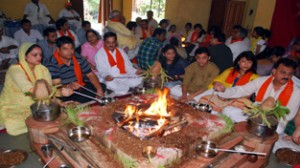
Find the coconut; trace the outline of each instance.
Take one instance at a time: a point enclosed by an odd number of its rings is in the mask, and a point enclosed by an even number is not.
[[[261,104],[261,109],[265,111],[269,111],[273,109],[275,107],[276,103],[275,99],[272,97],[268,97],[268,98],[264,100]]]
[[[33,97],[38,100],[43,100],[48,99],[52,91],[51,88],[50,84],[44,79],[40,79],[36,81],[33,89]]]

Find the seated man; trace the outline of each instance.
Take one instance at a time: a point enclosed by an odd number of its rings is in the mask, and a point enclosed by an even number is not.
[[[218,67],[213,63],[209,61],[210,57],[210,54],[207,48],[201,47],[196,50],[195,55],[196,62],[195,62],[191,64],[185,69],[185,73],[182,86],[174,86],[171,90],[171,95],[177,98],[181,98],[182,101],[186,102],[192,100],[196,96],[207,90],[208,86],[211,82],[219,73],[220,72]]]
[[[9,65],[9,61],[12,59],[16,59],[17,58],[18,46],[18,42],[15,40],[9,37],[5,36],[3,36],[3,27],[0,27],[0,65],[1,65],[3,69],[7,69]]]
[[[17,40],[20,45],[25,42],[36,43],[40,40],[44,39],[43,38],[40,32],[34,29],[32,29],[32,26],[30,20],[26,19],[23,19],[21,22],[21,24],[22,28],[20,30],[16,31],[14,35],[14,39]]]
[[[96,67],[99,73],[99,77],[101,82],[105,82],[108,89],[112,90],[117,94],[124,94],[128,92],[131,87],[135,87],[142,83],[142,78],[135,76],[140,74],[142,71],[134,68],[127,55],[123,50],[117,47],[117,36],[114,32],[109,32],[104,35],[104,46],[99,50],[95,56]],[[129,78],[121,78],[126,76]]]
[[[153,32],[153,33],[152,37],[144,40],[139,49],[137,57],[138,65],[141,69],[146,70],[151,66],[155,63],[154,62],[158,59],[159,52],[163,45],[164,40],[165,42],[166,36],[166,32],[164,29],[158,28]]]
[[[74,52],[74,43],[72,39],[68,37],[64,36],[56,40],[57,49],[52,57],[46,61],[45,65],[49,70],[51,74],[54,85],[62,84],[69,88],[73,89],[74,91],[95,97],[95,95],[87,91],[88,90],[81,87],[84,87],[95,92],[100,96],[104,95],[102,88],[96,76],[92,71],[89,66],[88,62],[81,56]],[[63,101],[67,101],[72,100],[82,103],[92,100],[81,96],[74,94],[71,96],[62,98]]]
[[[115,10],[111,12],[110,16],[110,20],[108,20],[106,27],[107,31],[106,29],[107,33],[109,31],[113,32],[117,34],[118,46],[123,49],[127,52],[130,59],[134,58],[136,55],[140,43],[138,39],[137,40],[133,32],[126,27],[122,22],[121,24],[122,19],[122,15],[119,11]]]
[[[56,48],[56,42],[57,36],[55,28],[49,27],[44,30],[44,38],[46,38],[42,40],[37,43],[42,49],[42,56],[43,54],[42,60],[42,64],[44,64],[44,62],[52,56]]]
[[[75,49],[76,48],[80,46],[80,43],[78,37],[74,32],[75,31],[70,30],[70,26],[67,20],[62,18],[56,21],[57,37],[66,36],[67,36],[73,40],[75,45]]]
[[[65,8],[61,10],[59,14],[59,18],[61,18],[66,19],[71,26],[75,28],[74,29],[72,28],[73,31],[76,31],[81,27],[80,16],[76,11],[72,9],[72,5],[71,2],[68,1],[67,3],[66,1]]]
[[[42,25],[47,26],[50,24],[54,24],[55,22],[53,18],[51,16],[47,8],[44,4],[40,3],[39,4],[39,0],[31,0],[31,2],[26,5],[23,18],[26,19],[30,20],[33,26],[38,25]]]
[[[218,96],[225,98],[238,98],[250,95],[254,93],[256,94],[255,101],[260,103],[269,97],[272,97],[276,100],[280,101],[281,105],[285,106],[289,108],[290,112],[285,119],[280,119],[277,129],[277,133],[282,134],[285,128],[288,121],[292,120],[295,116],[300,105],[300,102],[298,98],[300,94],[300,89],[293,83],[292,77],[295,71],[296,67],[296,63],[288,58],[283,58],[278,61],[274,66],[272,70],[272,76],[260,77],[242,86],[238,86],[230,88],[225,88],[224,84],[218,83],[214,83],[214,89],[219,92]],[[247,119],[241,111],[233,110],[235,111],[226,111],[225,108],[223,112],[237,122],[242,121]]]
[[[147,38],[151,37],[152,32],[151,34],[149,27],[148,29],[148,20],[144,19],[141,21],[140,28],[141,29],[138,29],[137,33],[139,37],[139,39],[142,39],[143,40]]]
[[[86,31],[91,29],[91,23],[88,21],[83,21],[81,27],[82,28],[79,28],[76,32],[77,35],[81,46],[83,44],[86,42],[87,42],[86,33]]]

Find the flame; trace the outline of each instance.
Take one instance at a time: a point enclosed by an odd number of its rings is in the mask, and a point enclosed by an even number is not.
[[[167,123],[166,117],[170,117],[171,113],[167,111],[168,101],[167,102],[168,89],[164,89],[164,90],[158,92],[158,96],[157,100],[152,103],[148,109],[144,111],[138,110],[136,106],[131,105],[127,105],[126,109],[124,111],[124,120],[129,119],[135,119],[135,122],[129,121],[128,120],[127,130],[130,132],[134,132],[135,136],[141,137],[140,125],[139,121],[143,119],[143,117],[147,117],[152,116],[159,117],[159,119],[157,119],[157,125],[152,128],[148,129],[148,132],[146,136],[151,134],[152,133],[157,131]]]

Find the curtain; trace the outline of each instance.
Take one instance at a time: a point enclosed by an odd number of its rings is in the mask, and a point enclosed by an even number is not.
[[[273,16],[271,25],[271,29],[272,35],[269,42],[270,42],[270,46],[274,46],[279,45],[285,47],[287,47],[292,38],[296,37],[300,38],[300,0],[276,0],[275,8]]]
[[[72,8],[79,13],[80,17],[83,19],[84,18],[84,14],[83,9],[84,11],[83,6],[83,0],[70,0],[70,1],[72,4]]]

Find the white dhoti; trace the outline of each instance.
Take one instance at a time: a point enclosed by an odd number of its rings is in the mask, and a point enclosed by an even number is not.
[[[123,95],[127,93],[131,87],[135,87],[141,84],[143,79],[142,77],[138,77],[138,76],[134,74],[133,75],[127,74],[123,74],[125,75],[112,76],[114,77],[114,80],[106,82],[107,88],[107,89],[111,90],[117,95]],[[116,67],[112,67],[112,74],[120,74],[119,73],[119,69],[115,66]],[[126,78],[127,77],[129,78]]]

